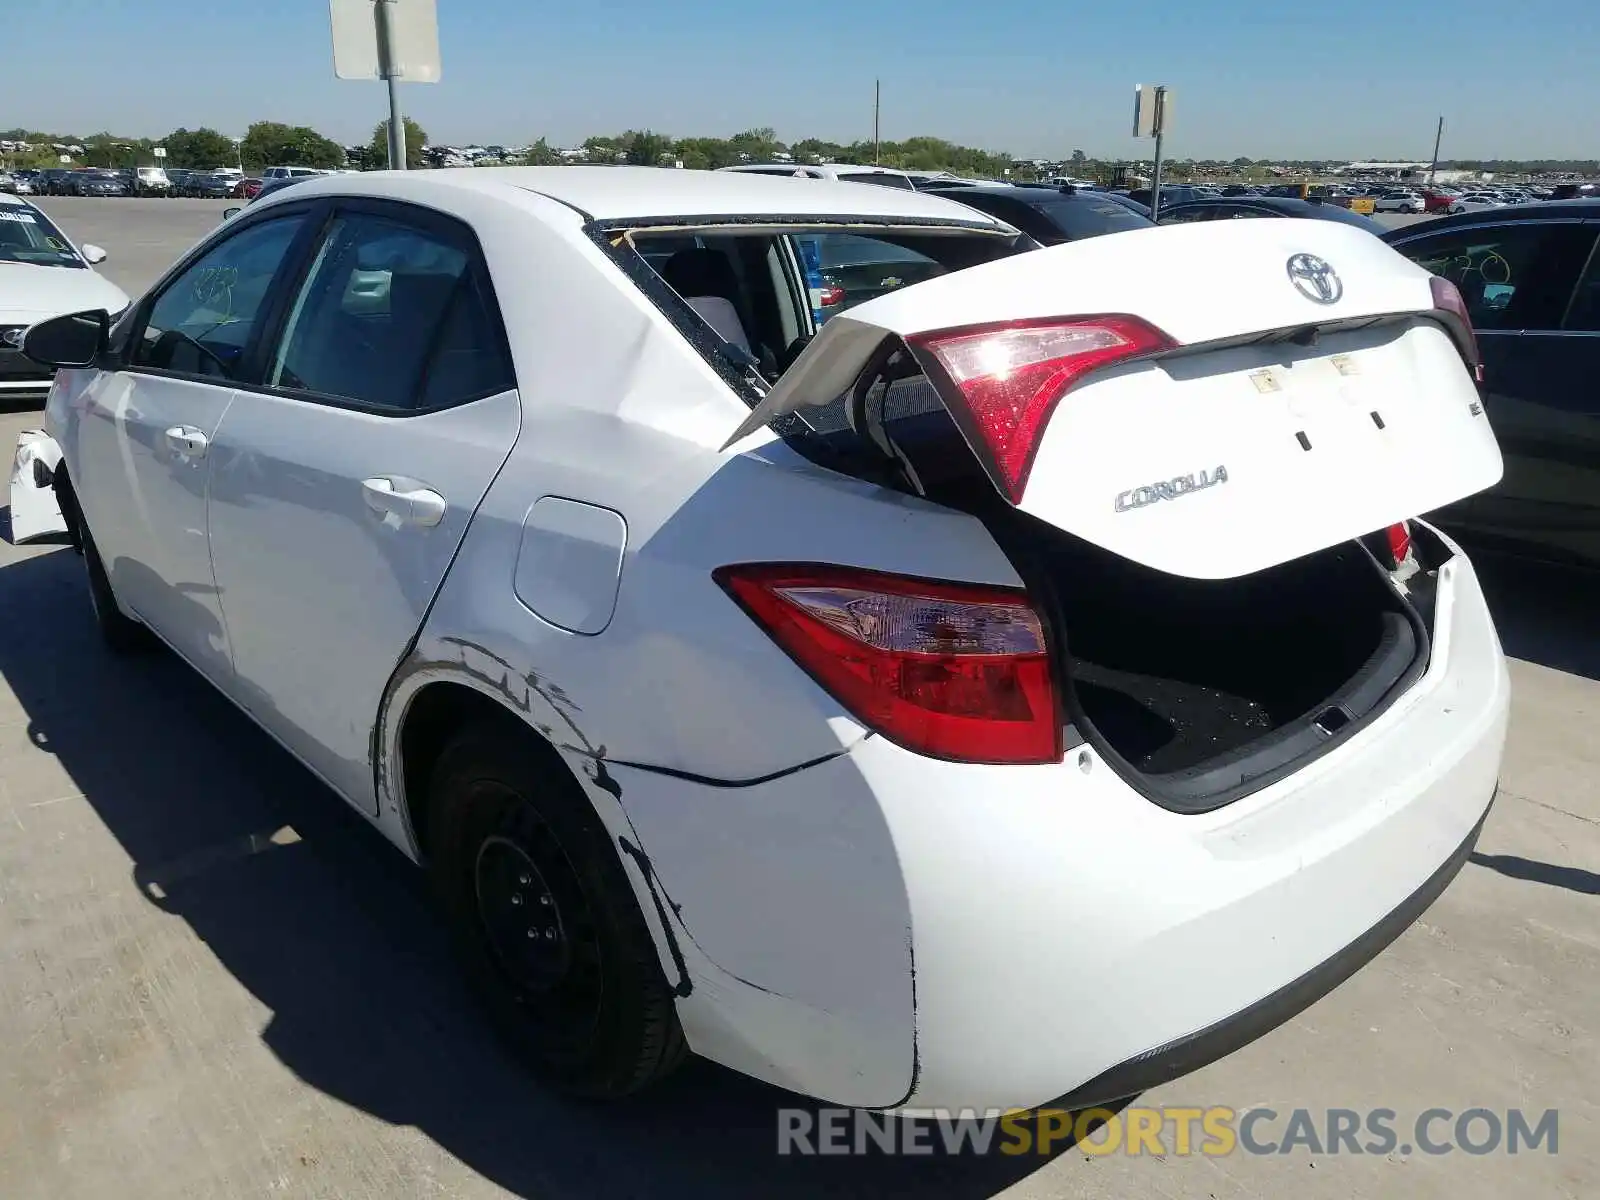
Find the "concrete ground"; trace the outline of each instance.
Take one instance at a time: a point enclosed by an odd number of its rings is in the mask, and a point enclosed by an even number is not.
[[[1482,558],[1517,692],[1501,795],[1473,861],[1425,918],[1357,976],[1295,1020],[1212,1067],[1144,1096],[1140,1104],[1250,1107],[1395,1109],[1402,1132],[1427,1108],[1559,1110],[1559,1153],[1439,1156],[1091,1156],[1076,1148],[1049,1157],[776,1159],[776,1110],[791,1098],[706,1064],[692,1064],[661,1091],[614,1110],[564,1102],[541,1093],[490,1040],[458,983],[414,869],[170,655],[113,661],[96,641],[79,559],[57,545],[0,548],[0,746],[0,1196],[8,1200],[198,1197],[749,1197],[1166,1197],[1431,1198],[1595,1196],[1600,1190],[1600,774],[1600,639],[1593,582]],[[72,235],[110,249],[109,270],[133,292],[217,221],[220,203],[60,199],[44,203]],[[0,445],[37,421],[36,412],[0,416]]]

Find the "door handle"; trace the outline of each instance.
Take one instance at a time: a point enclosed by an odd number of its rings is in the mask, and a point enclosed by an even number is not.
[[[441,494],[425,485],[389,477],[373,477],[362,481],[362,490],[365,503],[375,514],[386,517],[392,516],[403,523],[426,527],[438,526],[447,511],[447,502]]]
[[[178,454],[191,458],[204,458],[209,446],[209,439],[202,431],[192,426],[181,425],[166,429],[165,436],[169,447]]]

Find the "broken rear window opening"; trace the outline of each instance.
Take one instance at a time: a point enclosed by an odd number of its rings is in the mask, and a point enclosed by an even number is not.
[[[834,315],[901,288],[1037,247],[1028,237],[989,224],[902,219],[884,222],[849,218],[796,221],[776,217],[655,222],[615,222],[592,227],[591,235],[672,321],[730,385],[752,406],[795,360],[821,326]],[[812,427],[793,418],[773,424],[780,434],[802,434]]]

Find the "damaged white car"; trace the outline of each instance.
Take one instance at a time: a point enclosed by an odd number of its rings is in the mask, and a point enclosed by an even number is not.
[[[106,640],[119,651],[158,637],[432,873],[475,983],[499,1027],[546,1077],[584,1094],[618,1096],[657,1080],[688,1051],[828,1102],[905,1111],[1113,1101],[1205,1064],[1298,1012],[1382,949],[1444,889],[1471,849],[1496,787],[1509,700],[1506,665],[1471,562],[1416,516],[1495,483],[1502,459],[1474,392],[1475,347],[1456,292],[1361,231],[1322,221],[1250,221],[1141,230],[1043,250],[972,209],[916,193],[734,173],[566,168],[444,171],[316,179],[251,208],[190,253],[118,323],[90,313],[33,327],[27,353],[63,369],[47,410],[64,458],[55,475]],[[804,269],[815,242],[875,238],[912,266],[818,327]]]

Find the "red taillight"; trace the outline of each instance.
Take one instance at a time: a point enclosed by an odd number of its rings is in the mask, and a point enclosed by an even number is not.
[[[827,307],[837,306],[845,300],[845,291],[842,287],[832,284],[825,284],[820,290],[820,307]]]
[[[1412,541],[1408,522],[1402,521],[1390,526],[1386,531],[1388,547],[1392,558],[1391,566],[1397,568],[1404,562],[1411,553]]]
[[[856,569],[808,564],[751,564],[718,568],[715,578],[790,656],[858,720],[895,743],[922,754],[952,761],[1013,764],[1057,762],[1062,756],[1061,719],[1042,625],[1021,590],[937,582]]]
[[[1461,293],[1454,283],[1436,274],[1429,279],[1435,309],[1451,314],[1458,320],[1461,333],[1465,340],[1463,355],[1476,382],[1482,382],[1484,377],[1482,362],[1474,332],[1471,317]]]
[[[960,329],[915,336],[909,340],[928,376],[946,392],[957,392],[969,421],[962,421],[970,438],[975,437],[987,453],[991,475],[1014,503],[1021,499],[1044,428],[1061,397],[1087,373],[1116,362],[1174,347],[1173,339],[1142,320],[1128,315],[1107,315]]]

